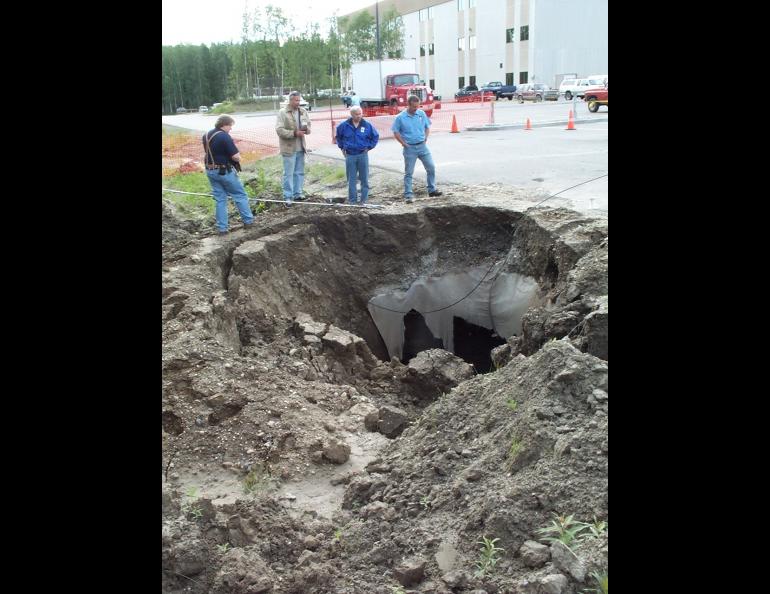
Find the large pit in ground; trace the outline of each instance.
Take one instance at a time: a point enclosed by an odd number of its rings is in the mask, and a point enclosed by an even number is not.
[[[289,317],[305,311],[315,320],[331,323],[362,337],[376,356],[385,362],[395,357],[405,362],[427,348],[443,348],[463,358],[481,372],[490,371],[490,350],[521,331],[521,316],[537,300],[538,286],[536,279],[520,272],[512,246],[513,232],[522,214],[487,208],[446,207],[401,214],[357,213],[361,216],[326,216],[301,221],[240,244],[234,249],[225,283],[238,308],[239,341],[245,348],[260,336],[259,324],[254,322],[266,314]]]
[[[521,579],[544,586],[551,570],[526,567],[516,553],[558,511],[581,519],[606,518],[607,392],[607,223],[562,210],[532,209],[525,213],[488,207],[432,204],[417,210],[398,206],[373,212],[310,208],[266,213],[256,227],[220,237],[204,237],[164,251],[163,328],[164,592],[230,594],[236,582],[262,584],[278,594],[387,594],[407,550],[426,562],[420,591],[444,594],[457,571],[468,571],[467,590],[515,591]],[[496,351],[494,373],[465,376],[444,387],[435,383],[434,352],[400,364],[423,348],[443,345],[483,370],[497,336],[509,343]],[[498,537],[506,553],[491,579],[471,578],[481,537]],[[359,362],[358,338],[354,355],[337,348],[346,331],[364,338],[375,356]],[[406,429],[395,437],[384,428],[382,411],[402,408]],[[587,571],[606,567],[606,554],[599,562],[583,555]],[[468,367],[447,353],[436,352],[457,366]],[[300,311],[312,321],[298,324]],[[375,412],[378,424],[366,423]]]

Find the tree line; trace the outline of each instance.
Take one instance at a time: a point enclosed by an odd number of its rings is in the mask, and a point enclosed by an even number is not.
[[[242,36],[240,42],[167,46],[162,46],[163,114],[173,114],[178,107],[192,108],[224,101],[250,100],[256,97],[279,95],[294,89],[309,95],[320,89],[339,89],[347,86],[345,79],[352,62],[377,59],[376,18],[366,11],[350,16],[328,19],[326,35],[322,37],[319,25],[314,23],[299,33],[280,8],[268,5],[263,12],[259,9],[244,13],[242,19]],[[380,45],[382,58],[401,58],[403,54],[403,20],[392,7],[380,17]]]

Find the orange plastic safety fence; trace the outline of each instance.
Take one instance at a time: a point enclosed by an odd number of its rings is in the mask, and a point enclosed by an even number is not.
[[[272,114],[253,116],[235,114],[236,125],[230,133],[241,154],[243,164],[248,164],[266,157],[279,154],[279,145],[275,127],[276,118]],[[188,134],[164,135],[162,154],[164,176],[188,172],[203,171],[204,151],[201,140],[203,132],[192,132]],[[489,102],[450,103],[442,103],[441,109],[434,109],[431,115],[431,134],[451,132],[453,114],[461,131],[466,127],[486,124],[490,122],[491,107]],[[306,137],[307,147],[313,150],[333,144],[337,125],[349,117],[349,110],[341,106],[331,110],[310,112],[311,123],[311,134]],[[373,111],[367,110],[365,117],[377,130],[381,139],[393,138],[391,127],[396,116],[387,109],[376,111],[384,115],[367,115]]]

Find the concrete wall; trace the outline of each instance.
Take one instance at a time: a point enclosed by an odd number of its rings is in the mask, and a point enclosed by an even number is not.
[[[575,73],[579,76],[608,73],[608,0],[583,0],[576,2],[569,0],[533,0],[534,8],[530,26],[530,44],[533,49],[530,56],[530,82],[534,73],[537,82],[542,82],[553,86],[557,75],[567,73]]]
[[[582,76],[608,72],[608,0],[477,0],[475,7],[469,8],[467,0],[463,11],[458,12],[456,0],[436,3],[432,0],[391,0],[380,4],[380,15],[392,4],[399,10],[404,22],[405,57],[417,58],[419,76],[427,82],[435,79],[435,91],[446,99],[452,99],[458,87],[458,78],[464,75],[466,86],[474,75],[478,85],[495,79],[506,83],[506,73],[513,72],[515,84],[519,84],[520,72],[528,72],[528,82],[540,82],[557,87],[561,74],[573,73]],[[419,10],[433,6],[433,19],[419,21]],[[513,44],[506,44],[505,30],[511,27],[515,28]],[[521,27],[529,25],[529,40],[521,41]],[[466,50],[459,53],[457,46],[458,37],[465,37]],[[470,50],[470,35],[476,35],[476,50]],[[427,46],[434,42],[435,53],[430,57]],[[420,46],[426,43],[426,56],[420,57]],[[374,13],[374,5],[364,10]]]

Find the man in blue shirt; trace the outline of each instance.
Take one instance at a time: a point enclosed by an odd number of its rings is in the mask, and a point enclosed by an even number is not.
[[[234,119],[227,115],[222,115],[217,120],[214,129],[203,135],[202,140],[205,151],[205,162],[206,172],[216,203],[216,224],[220,235],[228,234],[228,221],[227,196],[230,195],[238,210],[245,225],[250,226],[255,220],[248,203],[248,197],[237,173],[240,168],[241,156],[229,133],[234,124]]]
[[[360,204],[366,204],[369,192],[368,177],[368,151],[374,148],[378,143],[379,135],[376,129],[367,121],[363,119],[361,106],[352,106],[350,110],[351,117],[338,125],[336,131],[336,143],[345,157],[346,163],[346,174],[348,182],[348,200],[350,204],[357,204],[357,174],[360,179],[361,185],[361,195]]]
[[[412,203],[413,199],[412,178],[416,161],[419,157],[426,171],[429,196],[434,197],[441,196],[442,192],[437,190],[435,184],[435,166],[430,152],[426,145],[431,123],[424,111],[418,108],[420,100],[417,96],[411,95],[408,100],[408,108],[397,116],[392,126],[392,130],[396,139],[403,147],[403,154],[405,163],[404,190],[406,203]]]

